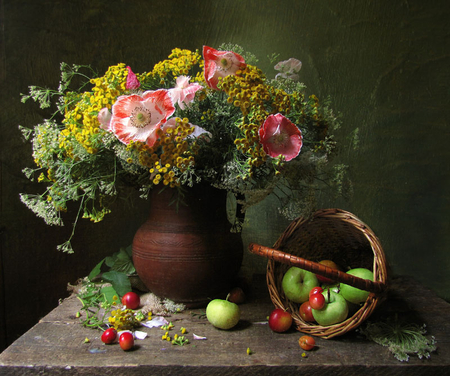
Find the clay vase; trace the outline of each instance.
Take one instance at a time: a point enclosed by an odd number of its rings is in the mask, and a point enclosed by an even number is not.
[[[167,298],[175,302],[184,304],[190,308],[206,306],[210,300],[218,297],[225,298],[241,266],[243,254],[243,246],[240,234],[230,232],[231,225],[227,219],[226,208],[226,191],[199,185],[185,190],[183,198],[177,203],[177,190],[169,188],[152,190],[150,200],[150,213],[146,222],[140,227],[135,235],[132,246],[133,261],[137,274],[149,290],[160,298]]]

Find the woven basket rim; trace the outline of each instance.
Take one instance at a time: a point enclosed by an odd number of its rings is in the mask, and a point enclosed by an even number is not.
[[[356,328],[371,315],[378,304],[384,297],[384,293],[370,293],[367,299],[361,307],[350,317],[340,323],[328,326],[322,326],[312,323],[305,322],[300,316],[298,310],[298,304],[289,302],[281,297],[279,293],[275,276],[276,261],[269,259],[267,265],[266,280],[271,300],[277,308],[287,309],[291,314],[296,325],[298,331],[327,339],[344,334],[349,331]],[[284,240],[289,237],[301,226],[307,226],[309,221],[319,218],[325,217],[332,220],[344,221],[349,225],[362,232],[370,245],[373,253],[373,267],[374,281],[387,285],[387,265],[384,251],[379,240],[372,230],[368,226],[352,213],[338,208],[318,210],[309,217],[299,217],[290,224],[276,242],[272,248],[279,249],[282,245]]]

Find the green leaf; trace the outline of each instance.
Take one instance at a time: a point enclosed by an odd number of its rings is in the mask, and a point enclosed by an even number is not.
[[[132,245],[129,245],[129,246],[125,248],[125,250],[129,257],[132,258]]]
[[[95,277],[101,273],[101,266],[102,266],[105,259],[103,259],[98,263],[90,273],[88,276],[89,281],[92,281]]]
[[[110,267],[111,270],[115,271],[122,272],[129,275],[134,273],[135,269],[132,262],[131,255],[127,249],[121,248],[119,252],[117,252],[110,256],[105,259],[106,265]]]
[[[105,259],[105,265],[109,267],[110,269],[113,266],[116,258],[116,254],[118,253],[114,253],[113,255],[109,256],[108,255]]]
[[[124,295],[132,290],[130,281],[129,280],[127,274],[126,274],[122,272],[112,271],[108,271],[110,272],[103,273],[102,278],[106,281],[110,282],[115,290],[119,296],[123,296]]]
[[[134,273],[135,271],[134,265],[133,265],[131,257],[129,256],[125,250],[121,250],[114,265],[112,269],[118,271],[120,271],[129,275]]]
[[[118,294],[114,288],[113,286],[104,286],[106,287],[102,287],[100,291],[103,295],[104,294],[106,301],[111,304],[114,300],[113,299],[114,295],[117,295],[118,297]]]

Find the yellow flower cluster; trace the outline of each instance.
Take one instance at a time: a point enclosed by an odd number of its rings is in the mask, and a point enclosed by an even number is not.
[[[182,335],[174,334],[173,339],[170,335],[169,331],[173,329],[174,325],[170,322],[169,324],[161,326],[161,329],[165,331],[164,335],[160,338],[164,341],[166,341],[170,342],[174,345],[178,345],[182,346],[190,342],[189,341],[184,335],[187,331],[186,328],[182,327],[181,326],[180,331]]]
[[[242,132],[242,137],[235,140],[235,144],[237,149],[248,155],[247,163],[249,167],[247,173],[244,177],[251,177],[253,168],[260,166],[266,161],[267,157],[259,141],[258,130],[264,121],[270,113],[282,112],[286,114],[290,111],[290,99],[288,94],[265,83],[265,77],[260,69],[251,65],[247,65],[243,70],[238,70],[235,75],[226,76],[220,83],[218,87],[228,94],[227,101],[240,109],[243,115],[242,121],[239,127]]]
[[[65,118],[63,122],[66,128],[61,132],[60,143],[60,148],[67,150],[70,156],[71,144],[70,139],[72,137],[90,153],[97,153],[99,138],[95,136],[99,133],[100,124],[97,118],[99,111],[105,107],[111,109],[118,96],[124,94],[126,90],[126,82],[128,74],[125,64],[121,63],[114,66],[110,66],[104,76],[89,80],[94,86],[92,91],[86,91],[80,95],[72,93],[67,93],[64,98],[66,107]],[[136,75],[140,82],[146,79],[147,74]]]
[[[202,56],[197,51],[193,52],[189,50],[176,48],[172,50],[171,54],[167,57],[169,58],[156,64],[151,74],[154,76],[159,76],[161,79],[160,84],[164,85],[166,76],[170,76],[168,78],[177,77],[180,75],[187,75],[195,65],[199,64],[200,69],[203,64]],[[201,80],[202,75],[197,75],[195,81]]]
[[[198,151],[198,147],[195,142],[189,143],[188,138],[194,131],[194,127],[191,127],[187,118],[182,119],[176,118],[177,127],[173,128],[168,128],[164,131],[158,130],[158,138],[154,145],[150,148],[147,144],[140,142],[131,142],[126,149],[136,151],[138,156],[138,163],[143,166],[148,167],[153,184],[157,185],[162,182],[165,185],[172,187],[180,186],[180,181],[175,171],[182,173],[195,164],[195,156]]]
[[[248,115],[249,111],[256,106],[262,107],[264,103],[270,100],[270,94],[268,88],[264,83],[265,81],[265,77],[261,70],[256,67],[248,65],[242,70],[238,70],[235,75],[231,75],[219,80],[218,88],[224,91],[228,96],[227,101],[240,108],[244,116]]]
[[[297,93],[289,94],[282,90],[266,84],[266,78],[260,69],[251,65],[247,65],[244,69],[237,71],[235,75],[231,75],[224,78],[219,82],[219,88],[225,92],[228,96],[227,101],[240,109],[243,115],[242,121],[239,127],[242,132],[242,137],[235,140],[235,144],[237,149],[248,155],[247,165],[249,165],[246,177],[251,177],[253,169],[263,164],[267,159],[267,155],[259,141],[259,129],[265,120],[270,114],[281,113],[288,115],[292,109],[292,104],[299,100]],[[280,165],[280,160],[277,160],[276,165]]]
[[[306,122],[306,119],[310,118],[313,124],[317,129],[317,133],[319,137],[320,141],[314,145],[313,151],[316,152],[326,149],[326,144],[325,140],[328,133],[328,124],[323,118],[319,111],[319,100],[316,95],[312,94],[314,95],[309,96],[308,109],[302,108],[301,112]],[[306,113],[307,110],[310,113]]]
[[[134,311],[130,309],[119,309],[111,311],[111,315],[108,319],[110,325],[119,331],[124,330],[130,330],[140,325],[140,321],[137,318]]]
[[[264,107],[264,103],[270,100],[270,94],[266,85],[264,84],[265,78],[261,70],[248,64],[243,70],[238,70],[235,75],[228,76],[219,82],[219,88],[225,92],[228,96],[227,101],[240,109],[243,115],[242,122],[238,125],[244,137],[238,138],[234,141],[237,149],[248,155],[247,163],[248,165],[248,171],[243,178],[252,177],[252,169],[263,164],[267,157],[259,141],[258,129],[268,114]]]

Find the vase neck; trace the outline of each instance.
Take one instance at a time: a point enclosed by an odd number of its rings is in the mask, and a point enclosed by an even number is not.
[[[216,223],[219,221],[227,221],[226,210],[226,201],[227,193],[225,190],[221,190],[208,186],[199,185],[194,187],[181,190],[167,187],[163,189],[156,188],[151,192],[150,199],[150,213],[149,220],[161,219],[161,215],[174,221],[178,220],[189,221],[211,221]]]

